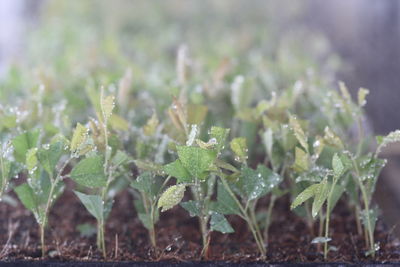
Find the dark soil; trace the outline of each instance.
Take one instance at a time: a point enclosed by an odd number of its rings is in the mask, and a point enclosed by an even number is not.
[[[201,248],[201,239],[196,218],[191,218],[182,208],[177,207],[162,214],[161,219],[157,226],[157,234],[158,250],[152,249],[149,242],[147,230],[142,226],[136,215],[133,204],[133,199],[129,192],[125,191],[116,196],[114,207],[107,223],[106,241],[108,249],[108,261],[164,261],[181,262],[198,261]],[[64,261],[103,261],[101,254],[96,248],[95,235],[89,238],[81,236],[76,227],[79,223],[96,223],[69,188],[69,184],[66,191],[55,204],[50,215],[50,226],[46,234],[47,248],[47,260]],[[385,228],[384,224],[379,219],[375,236],[381,247],[374,261],[364,256],[365,246],[362,236],[358,235],[353,213],[343,200],[337,206],[332,217],[331,231],[334,237],[330,244],[336,247],[338,251],[331,251],[329,255],[329,262],[380,262],[400,262],[400,242],[395,240],[390,230]],[[274,212],[274,218],[271,226],[267,257],[267,262],[323,262],[323,255],[311,241],[314,237],[304,221],[288,210],[290,200],[283,198],[277,202]],[[38,228],[33,215],[20,204],[16,207],[2,202],[0,206],[0,226],[0,256],[2,261],[36,260],[41,259],[41,254]],[[237,216],[228,217],[236,233],[225,235],[217,233],[212,234],[210,251],[208,261],[252,262],[259,260],[256,245],[245,223]],[[3,247],[7,242],[10,231],[13,227],[17,227],[12,235],[7,246]],[[318,222],[314,229],[317,234]]]

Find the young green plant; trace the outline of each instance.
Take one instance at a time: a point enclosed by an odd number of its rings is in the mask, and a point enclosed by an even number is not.
[[[63,183],[63,173],[66,167],[74,157],[68,150],[68,141],[62,136],[58,135],[53,138],[49,144],[45,144],[40,147],[37,147],[39,139],[39,130],[26,132],[14,138],[12,142],[14,147],[14,156],[17,161],[24,163],[27,171],[27,182],[20,185],[14,189],[24,206],[31,211],[32,211],[39,226],[42,252],[42,256],[45,256],[46,249],[45,244],[45,230],[48,223],[48,216],[51,208],[55,201],[62,192],[64,188]]]

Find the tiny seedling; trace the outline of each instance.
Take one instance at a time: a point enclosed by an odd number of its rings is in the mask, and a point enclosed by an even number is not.
[[[27,182],[20,185],[14,189],[24,206],[28,209],[33,212],[40,229],[40,236],[42,248],[42,256],[45,256],[46,249],[45,246],[45,229],[48,224],[48,217],[50,210],[56,199],[60,196],[63,191],[64,187],[62,182],[64,170],[74,156],[72,153],[68,153],[68,141],[62,136],[58,135],[54,137],[49,144],[45,144],[38,148],[39,134],[39,130],[22,133],[13,139],[12,143],[14,147],[14,156],[17,161],[24,163],[27,171]]]
[[[100,152],[85,150],[86,157],[76,164],[71,172],[70,177],[78,184],[92,190],[93,194],[88,194],[77,191],[75,193],[90,214],[96,218],[97,222],[97,245],[99,250],[103,252],[103,258],[107,257],[105,242],[105,222],[111,210],[113,202],[113,195],[109,193],[111,184],[120,174],[119,170],[124,164],[128,162],[129,158],[125,153],[112,147],[109,143],[109,139],[108,120],[111,116],[114,108],[114,97],[110,96],[104,97],[102,89],[100,99],[100,111],[98,116],[99,122],[91,121],[91,134],[89,137],[86,128],[79,124],[75,131],[77,136],[79,136],[79,143],[90,143],[88,149],[96,150]]]
[[[190,137],[186,146],[176,146],[178,156],[177,160],[164,166],[164,171],[170,176],[175,177],[177,181],[176,185],[171,186],[164,191],[158,202],[158,207],[162,208],[161,211],[165,211],[179,204],[188,211],[191,216],[197,216],[199,219],[200,228],[202,236],[203,249],[201,255],[206,257],[208,251],[211,231],[219,231],[223,233],[231,233],[234,231],[224,215],[213,209],[211,198],[214,192],[216,177],[216,171],[218,168],[216,165],[218,155],[221,151],[229,131],[229,130],[217,127],[213,127],[210,131],[210,139],[207,143],[197,139],[197,146],[193,145],[194,140],[194,136]],[[194,199],[181,203],[187,186],[191,190]]]

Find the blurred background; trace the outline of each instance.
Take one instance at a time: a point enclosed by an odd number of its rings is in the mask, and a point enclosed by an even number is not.
[[[292,77],[303,77],[305,68],[312,71],[316,66],[330,81],[343,80],[355,95],[359,87],[371,89],[366,108],[371,130],[377,134],[385,134],[400,127],[400,113],[397,109],[400,103],[400,2],[396,0],[375,1],[365,0],[304,0],[300,1],[284,0],[240,0],[196,1],[192,0],[132,1],[116,0],[110,1],[0,0],[0,93],[7,98],[23,94],[16,89],[12,93],[6,87],[21,88],[33,86],[32,79],[57,79],[61,88],[63,80],[73,80],[75,84],[67,86],[78,86],[84,77],[95,72],[100,77],[105,73],[123,74],[126,68],[130,68],[139,87],[143,85],[142,77],[152,77],[152,86],[160,85],[162,81],[171,77],[162,73],[165,68],[175,68],[176,51],[184,43],[193,58],[207,56],[208,60],[200,63],[203,70],[215,68],[221,60],[221,55],[238,62],[255,62],[264,56],[283,65],[292,76],[270,81],[270,85],[279,88],[295,82]],[[400,220],[400,183],[399,179],[400,165],[395,160],[391,160],[382,177],[383,183],[378,186],[378,200],[384,207],[384,214],[393,225]],[[393,159],[400,158],[400,149],[395,146],[385,153]],[[111,78],[104,76],[104,82]]]

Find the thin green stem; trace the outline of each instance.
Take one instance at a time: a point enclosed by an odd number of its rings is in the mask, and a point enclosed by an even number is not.
[[[267,211],[266,226],[265,224],[264,235],[264,243],[267,244],[268,244],[269,234],[269,229],[272,219],[272,213],[276,198],[277,197],[273,194],[272,193],[270,200]]]
[[[45,243],[45,224],[44,222],[38,227],[40,227],[40,231],[41,247],[42,257],[44,257],[46,252]]]
[[[264,258],[266,257],[266,252],[265,247],[261,239],[260,241],[259,236],[257,233],[255,229],[252,221],[246,211],[243,207],[241,203],[237,198],[235,194],[234,194],[224,178],[221,178],[222,183],[227,191],[237,204],[241,213],[241,217],[246,221],[248,225],[250,230],[252,233],[263,259]]]
[[[361,191],[362,197],[364,204],[365,213],[367,224],[368,235],[369,243],[369,247],[373,258],[375,257],[374,240],[374,235],[371,223],[371,221],[369,209],[369,204],[370,204],[368,196],[364,185],[360,179],[360,175],[359,171],[358,166],[354,158],[352,160],[354,168],[356,172],[357,178],[358,183]],[[365,241],[368,243],[368,240]]]

